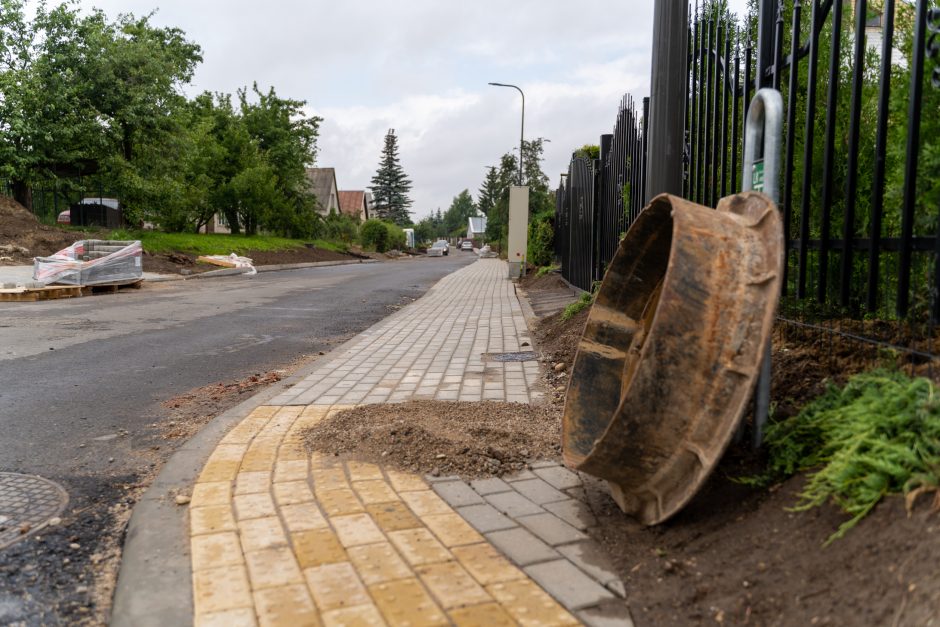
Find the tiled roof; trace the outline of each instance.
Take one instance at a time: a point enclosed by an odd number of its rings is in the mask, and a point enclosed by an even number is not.
[[[355,190],[351,191],[338,191],[338,200],[341,213],[347,214],[356,217],[362,217],[365,200],[365,194],[364,190]]]

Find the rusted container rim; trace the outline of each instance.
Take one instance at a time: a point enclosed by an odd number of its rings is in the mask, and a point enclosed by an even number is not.
[[[764,195],[750,192],[723,199],[717,211],[666,195],[659,196],[641,213],[621,243],[602,284],[575,359],[564,418],[564,458],[568,465],[609,480],[617,504],[646,524],[659,523],[675,513],[695,495],[721,457],[743,416],[767,345],[777,304],[783,259],[783,232],[775,205]],[[696,266],[695,260],[732,262],[739,253],[741,267],[728,265],[728,285],[716,280],[715,270]],[[681,302],[681,288],[731,293],[705,295],[701,313]],[[740,315],[741,320],[722,320],[705,329],[709,312],[721,312],[723,302],[729,301],[728,315]],[[690,387],[690,394],[701,394],[701,402],[724,407],[697,409],[676,386]],[[676,376],[684,368],[691,370],[668,385],[656,381],[656,376]],[[694,381],[700,373],[715,373],[713,381]],[[729,344],[742,348],[729,360]],[[663,405],[676,403],[675,411]]]

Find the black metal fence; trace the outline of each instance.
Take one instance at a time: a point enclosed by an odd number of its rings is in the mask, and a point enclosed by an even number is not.
[[[39,221],[46,224],[55,224],[60,213],[70,208],[72,204],[77,203],[84,198],[114,198],[116,194],[99,185],[90,182],[86,179],[61,179],[40,182],[30,187],[31,202],[29,208]],[[9,181],[0,180],[0,193],[9,197],[13,197],[14,191]]]
[[[940,9],[936,0],[869,2],[865,0],[785,0],[772,12],[737,20],[717,2],[696,6],[690,18],[683,196],[698,203],[714,207],[720,197],[739,191],[744,118],[756,85],[779,88],[785,101],[783,169],[779,196],[786,232],[787,269],[783,311],[815,312],[824,317],[899,319],[932,325],[940,316],[940,37]],[[619,240],[645,203],[646,152],[643,124],[627,95],[619,109],[613,134],[600,137],[601,156],[592,162],[576,154],[558,193],[558,252],[565,278],[585,290],[600,277]],[[757,39],[761,30],[772,44],[768,62],[758,62]]]
[[[566,280],[584,290],[590,290],[594,282],[601,279],[605,268],[615,252],[620,239],[641,209],[645,195],[646,167],[646,144],[641,119],[638,115],[633,99],[628,95],[622,98],[612,134],[601,135],[597,159],[582,153],[574,153],[568,171],[556,193],[556,254],[562,261],[562,273]],[[649,98],[643,100],[644,118],[648,114]]]

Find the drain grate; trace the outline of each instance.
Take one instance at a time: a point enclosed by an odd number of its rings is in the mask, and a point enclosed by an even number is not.
[[[30,533],[43,527],[49,519],[58,516],[66,506],[68,499],[66,491],[57,484],[37,476],[12,473],[0,473],[0,550],[24,538]]]
[[[521,352],[485,353],[483,355],[483,361],[508,362],[514,362],[537,361],[537,354],[533,351],[523,351]]]

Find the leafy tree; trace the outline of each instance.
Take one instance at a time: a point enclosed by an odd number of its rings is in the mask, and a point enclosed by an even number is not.
[[[446,234],[451,235],[458,235],[465,232],[468,224],[468,218],[477,215],[477,208],[468,190],[464,189],[458,196],[454,197],[451,205],[443,216],[443,229]]]
[[[388,220],[400,226],[404,226],[410,223],[410,213],[408,209],[412,204],[412,200],[408,196],[412,183],[405,173],[400,163],[398,152],[397,138],[394,133],[394,129],[390,129],[386,135],[379,167],[375,175],[371,180],[376,214],[382,219]]]
[[[315,213],[315,198],[309,190],[306,175],[306,168],[314,163],[316,155],[316,145],[321,117],[307,117],[304,111],[305,101],[279,98],[272,87],[266,93],[259,90],[256,82],[251,89],[257,98],[257,103],[249,102],[247,89],[238,90],[238,95],[242,120],[249,135],[262,155],[275,180],[276,195],[271,198],[269,226],[278,232],[296,237],[311,236],[316,220]]]

